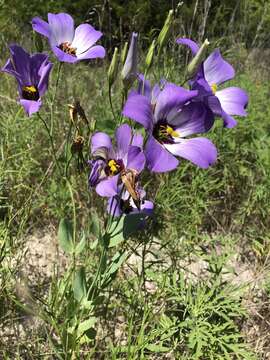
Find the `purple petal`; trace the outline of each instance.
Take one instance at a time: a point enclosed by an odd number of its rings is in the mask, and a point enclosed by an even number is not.
[[[219,49],[215,49],[209,56],[205,61],[204,64],[204,70],[205,78],[210,85],[217,84],[217,85],[221,84],[226,81],[231,79],[235,77],[235,72],[232,66],[222,58]]]
[[[49,38],[51,46],[59,45],[66,42],[72,43],[74,35],[74,21],[72,17],[68,14],[64,13],[55,14],[49,13],[48,16],[48,20],[50,28],[50,38]]]
[[[78,60],[92,59],[99,58],[104,58],[106,53],[104,47],[100,46],[101,45],[97,45],[90,48],[90,49],[83,53],[82,54],[78,54],[77,59],[78,57]]]
[[[5,72],[13,76],[17,79],[18,82],[22,83],[21,75],[14,69],[13,61],[12,63],[11,59],[8,59],[6,63],[1,70],[3,72]]]
[[[138,133],[134,133],[133,138],[132,136],[132,141],[131,145],[136,146],[142,149],[143,147],[143,137],[142,135]]]
[[[59,61],[63,62],[74,63],[78,61],[78,59],[77,57],[64,52],[60,48],[56,46],[52,46],[52,50],[58,59]]]
[[[211,110],[201,102],[192,102],[182,108],[172,120],[169,120],[169,124],[175,126],[177,131],[180,137],[185,137],[194,134],[206,132],[210,130],[213,125],[214,121],[214,116]]]
[[[91,139],[91,153],[95,152],[98,148],[103,147],[107,148],[109,150],[113,149],[112,148],[112,144],[111,139],[106,133],[100,132],[98,132],[94,134]]]
[[[224,123],[224,127],[228,128],[232,128],[236,126],[237,125],[237,121],[231,116],[227,114],[227,113],[223,111],[222,114],[223,121]]]
[[[24,108],[24,109],[28,116],[30,116],[34,113],[38,112],[42,104],[41,100],[35,101],[28,100],[22,99],[20,99],[20,103]]]
[[[117,128],[115,136],[116,137],[117,149],[118,157],[120,158],[126,154],[127,154],[129,146],[131,142],[131,137],[132,135],[130,126],[126,124],[123,124]]]
[[[170,144],[163,145],[173,154],[181,157],[186,159],[190,161],[196,165],[202,168],[207,168],[215,162],[217,158],[217,151],[215,145],[209,140],[205,138],[198,137],[193,139],[183,139],[180,143]]]
[[[134,146],[130,146],[128,151],[127,164],[127,168],[135,170],[140,173],[144,168],[145,164],[145,156],[141,149],[138,147]]]
[[[215,115],[220,116],[222,116],[222,108],[219,99],[215,96],[213,95],[206,97],[205,101],[207,105],[212,111]]]
[[[105,197],[111,197],[117,195],[117,186],[119,175],[114,175],[116,176],[109,177],[99,182],[96,187],[96,191],[100,196]]]
[[[34,17],[32,20],[32,26],[34,31],[38,32],[38,33],[43,35],[48,38],[50,37],[50,28],[49,24],[45,21],[38,17]]]
[[[190,39],[186,38],[179,38],[175,41],[179,44],[185,45],[189,47],[192,52],[193,55],[196,55],[199,49],[199,45],[197,43]]]
[[[101,31],[96,31],[91,25],[87,24],[81,24],[76,28],[74,38],[72,42],[71,47],[77,48],[76,49],[76,53],[77,55],[81,54],[85,52],[97,42],[102,35]]]
[[[122,114],[127,117],[139,123],[147,129],[151,129],[152,127],[153,122],[152,117],[152,111],[151,104],[148,98],[142,95],[130,94],[124,106],[124,108]]]
[[[50,73],[53,66],[53,64],[49,62],[45,65],[41,67],[40,72],[40,77],[38,85],[39,95],[42,96],[44,95],[48,88],[49,78]]]
[[[179,162],[176,158],[172,155],[158,142],[153,138],[155,137],[150,136],[147,142],[145,150],[145,154],[148,168],[152,171],[155,172],[165,172],[170,171],[174,169],[178,166]]]
[[[10,48],[11,58],[12,60],[10,64],[9,62],[4,66],[7,66],[7,70],[3,69],[4,71],[12,73],[12,71],[11,67],[15,67],[15,71],[18,75],[18,77],[13,73],[19,81],[21,85],[29,85],[31,84],[30,71],[30,55],[21,47],[17,45],[12,45],[8,48]]]
[[[149,80],[145,79],[144,75],[143,74],[139,74],[138,79],[139,84],[138,85],[138,94],[144,95],[145,96],[149,99],[151,100],[151,85]]]
[[[120,207],[120,199],[116,196],[112,197],[110,197],[108,201],[107,208],[107,212],[111,215],[117,217],[119,217],[122,213],[122,211]]]
[[[235,115],[246,116],[247,114],[245,110],[245,108],[247,105],[248,101],[248,97],[247,93],[243,90],[237,87],[229,87],[227,88],[216,92],[216,96],[219,100],[221,104],[222,108],[227,114],[231,115]]]
[[[157,99],[155,110],[155,121],[166,119],[167,115],[174,109],[178,109],[182,105],[183,105],[190,100],[195,97],[198,93],[197,91],[190,91],[171,83],[167,83],[164,88],[160,93]]]

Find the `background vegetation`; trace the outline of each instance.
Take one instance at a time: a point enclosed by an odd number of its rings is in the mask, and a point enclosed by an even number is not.
[[[29,50],[39,48],[41,44],[31,32],[30,21],[36,15],[46,17],[47,12],[66,11],[76,18],[76,23],[87,21],[104,31],[103,43],[110,53],[115,45],[123,45],[134,29],[140,32],[141,61],[150,41],[159,32],[170,8],[175,8],[175,24],[167,47],[149,75],[152,81],[164,76],[177,84],[181,83],[185,64],[188,59],[186,52],[174,44],[177,35],[187,35],[200,40],[207,36],[213,47],[220,44],[226,59],[233,63],[239,74],[231,84],[244,88],[250,95],[248,117],[240,119],[237,128],[227,130],[218,121],[209,136],[217,146],[219,153],[218,164],[207,170],[201,170],[184,161],[177,170],[164,176],[156,175],[147,184],[151,199],[155,196],[155,217],[146,229],[136,237],[117,239],[121,246],[111,249],[110,256],[116,265],[122,261],[117,249],[124,249],[128,259],[116,274],[112,266],[110,277],[106,281],[110,284],[93,303],[85,300],[84,272],[91,279],[97,267],[100,249],[94,241],[105,206],[87,187],[88,168],[78,173],[76,157],[72,160],[71,177],[78,222],[86,230],[83,251],[77,253],[74,279],[68,279],[73,260],[58,248],[56,235],[59,219],[63,217],[72,218],[72,204],[66,183],[58,174],[53,165],[47,136],[37,117],[26,118],[16,101],[15,81],[0,73],[0,271],[1,281],[0,304],[0,359],[202,359],[269,359],[270,297],[269,257],[270,253],[270,107],[269,103],[270,83],[268,52],[270,21],[270,4],[266,1],[184,1],[180,7],[175,1],[45,1],[0,1],[1,67],[8,57],[7,43],[18,41]],[[103,62],[64,66],[57,93],[55,139],[61,160],[69,125],[68,104],[79,98],[88,118],[98,129],[113,133],[114,125],[108,99],[107,80],[108,59]],[[56,76],[55,68],[43,113],[45,118],[49,116]],[[120,110],[120,83],[114,86],[113,99],[116,109]],[[46,41],[42,41],[42,47],[48,49]],[[87,146],[84,155],[88,157]]]

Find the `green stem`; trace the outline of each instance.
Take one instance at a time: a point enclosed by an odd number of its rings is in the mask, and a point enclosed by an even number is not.
[[[39,111],[37,114],[39,118],[42,122],[44,125],[49,137],[51,145],[51,148],[54,160],[57,167],[61,175],[61,168],[59,164],[57,159],[56,152],[52,136],[49,128],[46,122],[40,114]]]
[[[109,84],[109,100],[111,109],[115,122],[117,122],[117,118],[113,107],[112,98],[111,87]]]
[[[50,133],[52,137],[53,132],[54,122],[54,118],[53,114],[54,108],[56,97],[58,86],[60,78],[60,75],[63,62],[59,62],[57,74],[56,81],[55,85],[54,92],[51,104],[51,108],[50,119],[51,120],[50,127]]]

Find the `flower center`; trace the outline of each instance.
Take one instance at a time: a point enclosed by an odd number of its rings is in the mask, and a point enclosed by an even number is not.
[[[124,168],[124,165],[121,159],[119,160],[110,159],[107,164],[105,171],[108,176],[112,176],[116,175],[121,172]]]
[[[179,137],[179,135],[172,126],[168,125],[168,123],[167,122],[162,120],[163,121],[160,121],[154,126],[153,135],[156,139],[157,140],[162,143],[174,143],[174,139],[175,137]]]
[[[29,86],[24,86],[22,89],[22,97],[27,100],[37,101],[39,98],[39,94],[38,90],[35,86],[31,85]]]
[[[76,56],[76,50],[78,49],[71,47],[71,43],[69,42],[65,42],[61,44],[60,43],[59,47],[62,51],[70,55],[75,56]]]
[[[211,85],[211,88],[214,95],[215,95],[218,88],[218,85],[215,83]]]

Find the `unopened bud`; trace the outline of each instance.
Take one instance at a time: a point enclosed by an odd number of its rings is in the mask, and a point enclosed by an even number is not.
[[[108,76],[109,86],[111,87],[115,81],[117,77],[118,63],[118,49],[117,46],[114,50],[114,52],[112,60],[110,64],[108,72]]]
[[[126,60],[128,49],[128,42],[125,42],[124,46],[121,52],[121,62],[123,66]]]
[[[138,54],[138,34],[133,32],[126,60],[121,74],[124,85],[127,88],[131,86],[135,80],[137,76],[137,72]]]
[[[161,50],[166,44],[172,28],[173,20],[173,10],[170,10],[163,26],[162,30],[161,30],[157,40],[159,47],[159,54]]]
[[[207,49],[209,45],[210,44],[208,40],[206,39],[203,44],[198,51],[194,58],[192,59],[187,68],[187,78],[192,78],[197,72],[199,67],[204,60],[205,58]]]
[[[156,39],[154,39],[151,44],[148,51],[145,61],[146,67],[147,72],[149,70],[151,66],[153,61],[153,57],[155,49],[156,43]]]

